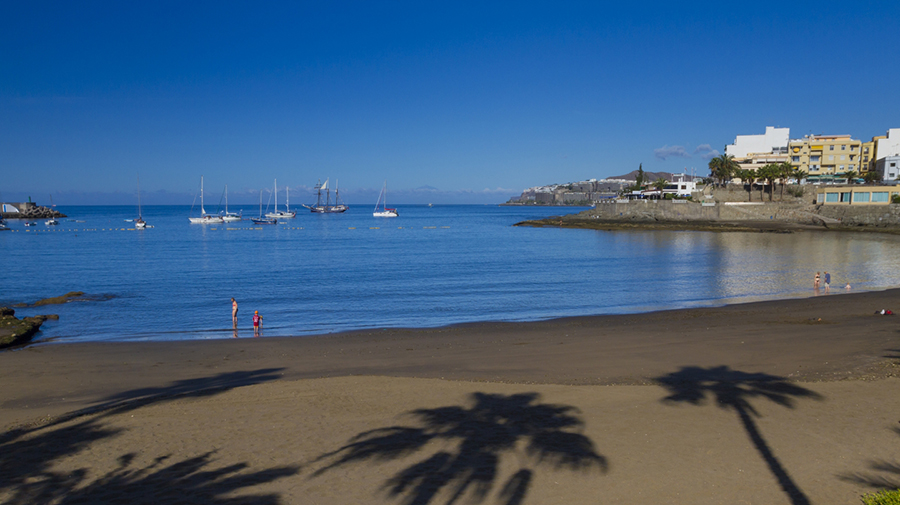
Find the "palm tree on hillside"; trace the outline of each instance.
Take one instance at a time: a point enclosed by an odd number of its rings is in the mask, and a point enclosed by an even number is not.
[[[734,156],[725,154],[723,154],[709,161],[708,167],[709,167],[711,176],[719,180],[721,186],[723,185],[731,179],[736,171],[740,169],[740,165],[734,160]]]
[[[878,172],[872,171],[868,171],[863,175],[864,179],[867,184],[873,184],[882,180],[882,176]]]

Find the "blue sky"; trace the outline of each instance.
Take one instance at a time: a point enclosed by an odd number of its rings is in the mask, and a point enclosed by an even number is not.
[[[762,133],[766,125],[789,127],[794,138],[810,133],[849,134],[864,141],[900,125],[900,102],[897,30],[900,20],[898,3],[778,2],[605,3],[483,2],[0,2],[0,199],[18,200],[30,195],[41,203],[52,193],[57,204],[130,203],[139,174],[145,203],[189,203],[204,174],[208,193],[219,194],[226,183],[233,201],[256,202],[259,189],[271,187],[273,179],[292,188],[292,202],[307,201],[317,179],[337,179],[348,202],[372,204],[385,179],[396,203],[499,203],[531,186],[617,175],[636,169],[705,173],[708,156],[720,152],[739,134]]]

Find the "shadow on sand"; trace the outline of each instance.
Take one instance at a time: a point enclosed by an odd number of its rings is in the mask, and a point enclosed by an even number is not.
[[[766,463],[782,489],[794,505],[809,504],[809,499],[791,478],[789,474],[776,457],[763,436],[754,420],[759,414],[749,401],[759,398],[767,400],[788,408],[794,408],[794,398],[810,398],[819,400],[824,397],[815,392],[788,381],[784,378],[762,373],[748,373],[731,369],[725,366],[711,368],[693,367],[684,367],[679,371],[654,379],[661,385],[670,391],[670,395],[664,398],[662,402],[682,402],[694,405],[703,405],[709,396],[719,408],[734,410],[740,419],[747,434],[757,451]]]
[[[842,480],[862,485],[878,490],[891,490],[900,489],[900,461],[872,460],[869,464],[869,469],[874,472],[880,472],[875,474],[855,473],[846,474],[839,476]],[[892,427],[891,430],[900,437],[900,428]]]
[[[132,465],[139,448],[118,458],[118,468],[100,476],[92,475],[89,467],[63,471],[55,468],[57,463],[89,448],[93,443],[119,435],[124,430],[112,427],[104,421],[111,417],[147,406],[177,399],[205,397],[221,393],[235,387],[275,380],[278,368],[246,372],[236,372],[176,382],[169,386],[128,391],[108,398],[91,408],[70,413],[40,425],[11,429],[0,436],[0,497],[5,495],[7,504],[82,503],[97,503],[116,502],[136,504],[155,504],[179,501],[228,505],[250,503],[266,505],[279,502],[276,495],[258,495],[235,498],[222,496],[236,490],[298,473],[300,467],[279,467],[256,472],[245,472],[247,465],[243,463],[212,469],[208,468],[214,461],[212,452],[179,461],[170,461],[170,455],[157,456],[152,464],[139,469]]]
[[[497,501],[506,505],[522,504],[534,476],[533,466],[546,464],[555,468],[584,471],[595,468],[602,472],[607,470],[606,459],[595,452],[592,440],[578,432],[585,426],[575,407],[540,403],[538,393],[508,395],[480,393],[471,394],[471,406],[450,406],[432,409],[419,409],[408,413],[419,422],[414,426],[392,426],[364,432],[353,437],[347,445],[317,458],[314,463],[325,464],[312,477],[348,464],[369,461],[374,462],[404,458],[425,450],[426,444],[438,441],[448,445],[453,450],[437,450],[389,479],[384,486],[390,497],[401,498],[407,505],[427,505],[443,490],[448,493],[447,504],[457,503],[467,495],[473,503],[483,503],[489,496],[498,478],[501,456],[510,455],[521,466],[500,488]]]

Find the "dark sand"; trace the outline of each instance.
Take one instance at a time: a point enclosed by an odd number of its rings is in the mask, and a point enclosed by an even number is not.
[[[878,309],[900,310],[900,290],[845,294],[839,289],[815,298],[621,316],[580,317],[533,323],[479,323],[436,329],[394,329],[315,337],[138,343],[49,344],[0,353],[0,424],[7,430],[0,440],[0,503],[124,502],[131,503],[448,503],[456,491],[479,503],[548,503],[858,503],[858,497],[883,485],[900,486],[900,378],[900,316],[874,316]]]

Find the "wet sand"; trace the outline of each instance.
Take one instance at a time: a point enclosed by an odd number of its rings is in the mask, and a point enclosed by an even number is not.
[[[0,439],[0,503],[128,502],[133,503],[447,503],[457,492],[480,503],[857,503],[860,495],[884,485],[900,486],[900,378],[900,316],[875,316],[876,309],[900,310],[900,290],[846,294],[834,289],[831,295],[803,299],[619,316],[579,317],[532,323],[478,323],[435,329],[393,329],[314,337],[137,343],[51,344],[0,353],[0,423],[6,430]]]

